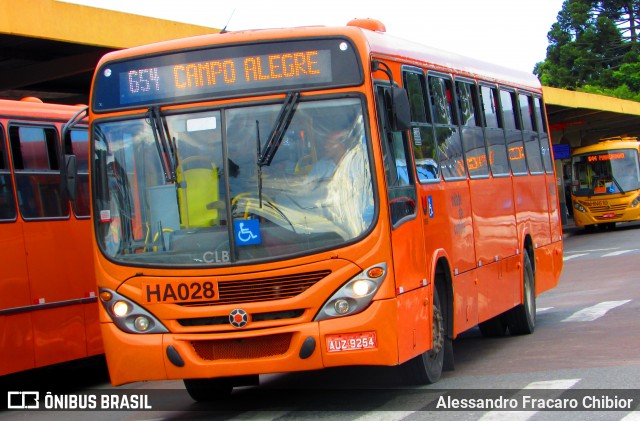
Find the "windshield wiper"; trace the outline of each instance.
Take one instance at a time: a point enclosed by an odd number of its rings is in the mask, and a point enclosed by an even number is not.
[[[621,188],[621,187],[617,180],[613,174],[611,174],[612,181],[614,182],[618,189],[620,193],[625,194],[627,193]]]
[[[299,92],[289,92],[286,98],[266,143],[264,150],[259,147],[259,153],[257,163],[259,167],[270,165],[293,117],[295,111],[295,107],[298,101],[300,96]]]
[[[172,183],[176,182],[176,159],[175,150],[169,136],[169,132],[166,123],[160,114],[159,107],[150,107],[147,113],[147,118],[151,127],[162,166],[165,178],[165,182]]]

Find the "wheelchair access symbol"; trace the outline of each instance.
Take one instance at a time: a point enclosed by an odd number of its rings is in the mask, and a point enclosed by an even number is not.
[[[261,244],[260,227],[259,220],[255,219],[249,219],[245,220],[234,220],[234,233],[237,245],[240,246],[250,245]]]

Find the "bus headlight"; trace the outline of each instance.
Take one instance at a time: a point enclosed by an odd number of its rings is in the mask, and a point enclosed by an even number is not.
[[[113,304],[112,309],[114,314],[118,317],[126,317],[130,312],[130,308],[127,302],[125,301],[118,300]]]
[[[123,331],[129,333],[168,333],[169,331],[150,313],[129,299],[111,290],[101,288],[99,292],[100,302],[115,324]]]
[[[585,213],[587,212],[586,208],[582,205],[581,204],[576,202],[574,205],[574,208],[579,211]]]
[[[638,196],[631,202],[630,207],[633,208],[639,205],[640,203],[640,196]]]
[[[316,321],[356,314],[362,311],[369,305],[380,286],[386,277],[387,266],[386,263],[380,263],[365,270],[347,282],[326,301],[314,320]]]

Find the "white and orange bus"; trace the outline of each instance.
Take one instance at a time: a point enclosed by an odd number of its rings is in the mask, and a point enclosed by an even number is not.
[[[229,393],[234,386],[256,381],[259,374],[353,365],[399,365],[410,381],[437,382],[444,367],[452,365],[452,338],[477,325],[488,335],[531,333],[535,328],[536,296],[556,285],[562,268],[562,240],[557,190],[540,84],[533,75],[512,71],[404,41],[385,34],[382,23],[372,20],[355,20],[340,28],[312,27],[227,33],[172,41],[110,53],[99,62],[92,85],[89,115],[96,273],[102,307],[100,318],[111,380],[115,385],[141,380],[182,379],[195,400],[211,400]]]
[[[576,226],[581,226],[588,230],[592,230],[596,227],[611,228],[620,222],[640,221],[640,173],[639,160],[640,142],[634,137],[616,137],[602,140],[596,144],[577,148],[572,152],[571,163],[571,193],[574,219]]]
[[[26,98],[22,101],[0,100],[0,268],[0,355],[0,375],[8,374],[97,355],[103,352],[98,316],[97,298],[92,253],[90,209],[89,202],[87,123],[62,135],[65,123],[83,108],[78,106],[47,104],[35,98]],[[77,181],[70,195],[62,184],[61,171],[64,167],[63,154],[77,155]]]

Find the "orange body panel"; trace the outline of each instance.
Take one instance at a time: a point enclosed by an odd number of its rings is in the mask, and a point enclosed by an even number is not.
[[[431,327],[433,310],[432,307],[432,293],[431,288],[424,287],[412,291],[408,293],[403,294],[398,297],[397,326],[393,328],[397,332],[398,342],[399,362],[401,363],[412,358],[423,350],[431,348],[433,333]]]
[[[474,233],[477,261],[485,265],[513,256],[519,248],[515,218],[512,181],[510,177],[493,177],[489,179],[478,179],[470,181],[471,196],[474,219]]]
[[[0,352],[3,357],[0,366],[0,375],[16,372],[100,354],[103,350],[97,317],[96,289],[93,266],[89,217],[77,218],[71,208],[71,202],[63,200],[55,178],[59,176],[59,165],[46,157],[53,152],[59,154],[63,144],[61,139],[62,125],[82,108],[30,102],[0,101],[0,175],[11,184],[9,190],[2,189],[3,206],[15,208],[16,212],[11,215],[5,209],[0,220],[0,265],[3,269],[0,278]],[[26,140],[21,150],[18,127],[42,128],[51,134],[49,148],[54,148],[46,154]],[[55,203],[62,203],[60,211],[65,217],[50,216],[46,208],[57,212]],[[22,159],[39,167],[30,176]],[[29,199],[34,206],[30,211],[38,214],[24,214]],[[17,171],[22,184],[18,183]]]
[[[534,246],[537,247],[551,243],[550,236],[548,199],[546,194],[547,186],[544,175],[534,175],[525,177],[513,177],[514,182],[513,184],[518,232],[523,232],[526,226],[526,231],[531,235],[535,242]]]

